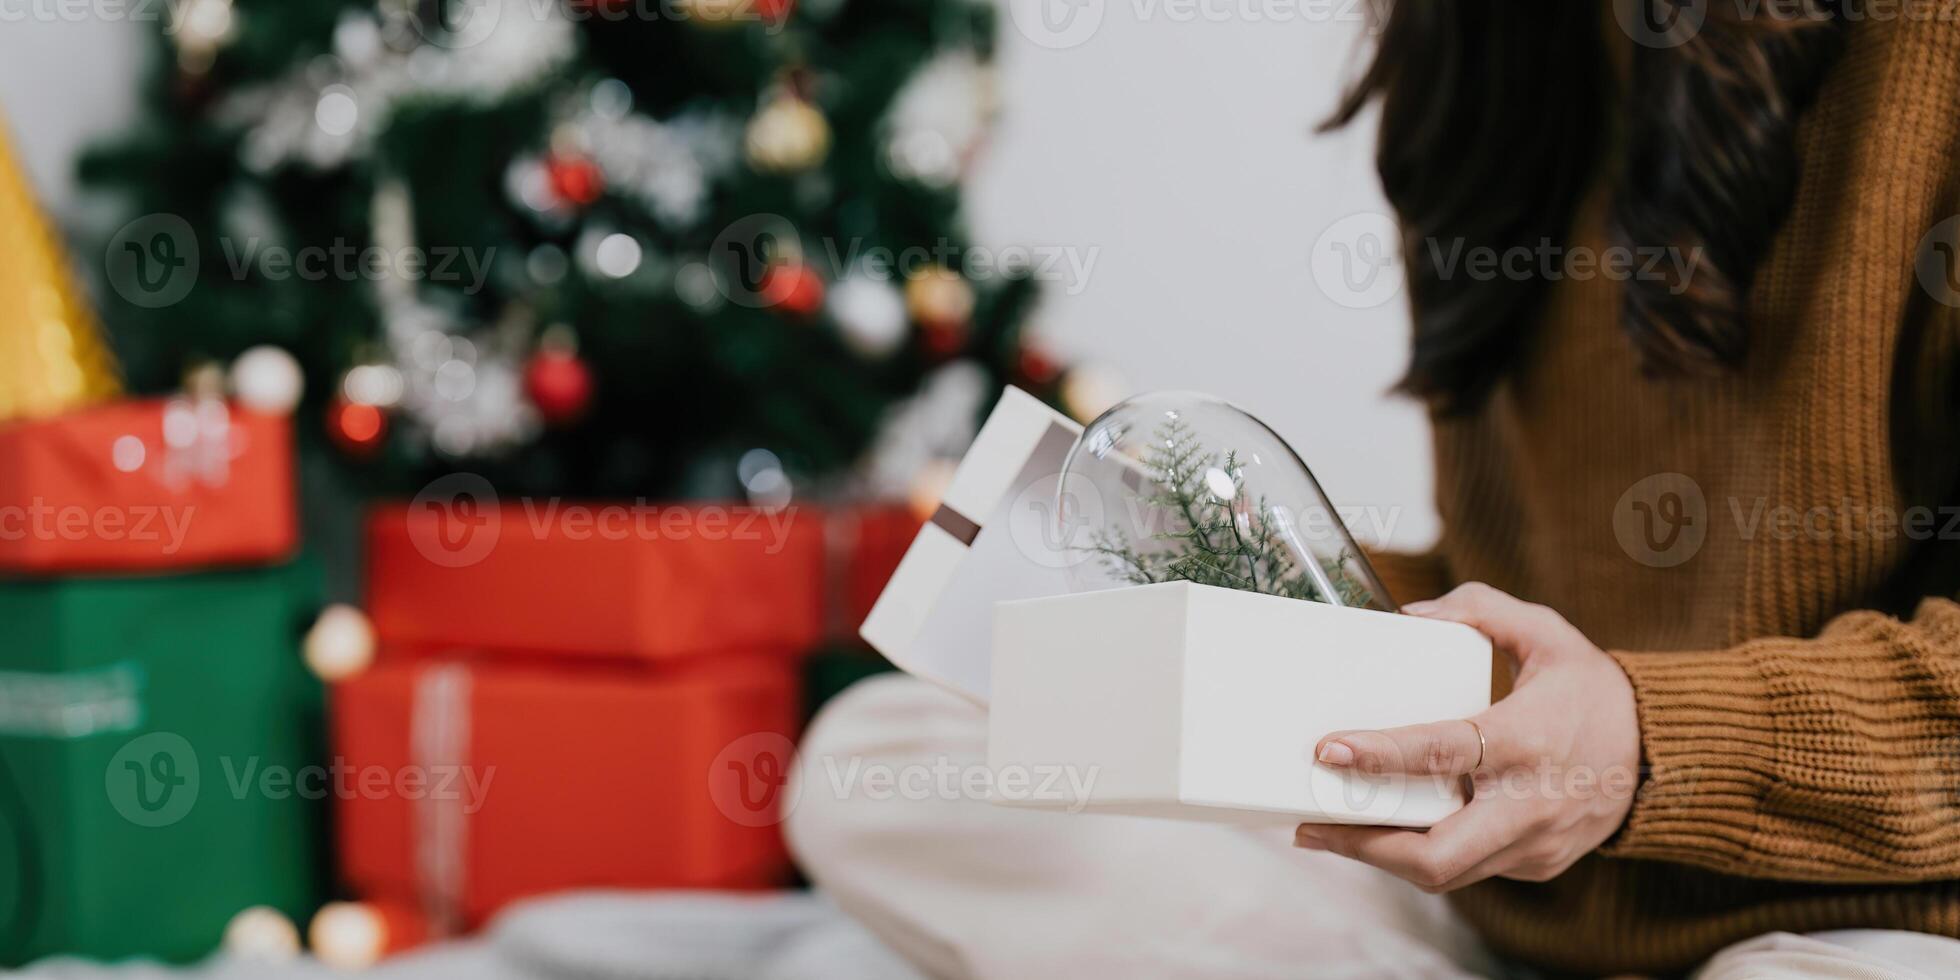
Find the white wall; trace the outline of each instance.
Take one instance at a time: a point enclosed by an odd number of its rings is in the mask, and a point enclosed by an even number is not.
[[[92,136],[130,120],[136,101],[135,83],[145,49],[137,24],[91,17],[37,19],[19,14],[56,5],[0,4],[0,27],[0,116],[4,116],[13,135],[12,148],[21,157],[43,195],[56,207],[65,207],[73,198],[72,164],[76,153]]]
[[[1319,137],[1312,133],[1362,55],[1363,25],[1337,16],[1323,23],[1283,18],[1287,10],[1361,8],[1360,4],[1256,3],[1215,0],[1184,8],[1175,0],[1078,0],[1078,17],[1101,12],[1100,26],[1078,45],[1057,49],[1021,6],[1005,21],[1000,62],[1004,115],[969,198],[982,239],[1101,249],[1086,289],[1049,291],[1040,326],[1064,352],[1114,364],[1137,390],[1198,389],[1227,397],[1263,418],[1293,443],[1339,503],[1378,508],[1393,544],[1424,546],[1435,536],[1426,422],[1414,405],[1383,397],[1407,361],[1408,323],[1399,296],[1369,309],[1346,309],[1318,288],[1309,263],[1318,237],[1346,215],[1386,211],[1373,170],[1371,127]]]
[[[1261,416],[1295,444],[1339,502],[1372,507],[1392,543],[1417,547],[1435,536],[1426,428],[1417,409],[1383,396],[1406,360],[1407,324],[1399,299],[1359,310],[1344,308],[1317,286],[1310,267],[1317,239],[1345,215],[1384,210],[1372,171],[1369,129],[1326,136],[1312,135],[1357,58],[1362,25],[1340,15],[1352,4],[1275,0],[1028,0],[1074,6],[1069,36],[1050,34],[1019,5],[1003,21],[999,76],[1004,113],[969,191],[973,220],[982,241],[1069,247],[1096,260],[1085,282],[1050,285],[1039,328],[1064,355],[1109,364],[1137,390],[1187,387],[1227,396]],[[86,136],[129,119],[141,46],[132,24],[88,20],[0,24],[0,96],[31,172],[57,205],[70,201],[69,161]],[[1301,18],[1310,10],[1333,15],[1318,22]]]

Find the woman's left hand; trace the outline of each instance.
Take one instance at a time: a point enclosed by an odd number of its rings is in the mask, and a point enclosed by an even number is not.
[[[1464,623],[1481,631],[1516,662],[1518,671],[1512,694],[1475,717],[1380,731],[1337,732],[1324,738],[1315,751],[1320,763],[1375,774],[1470,776],[1475,796],[1465,807],[1425,832],[1388,828],[1311,824],[1296,830],[1296,846],[1333,852],[1386,869],[1430,892],[1450,891],[1493,876],[1543,882],[1558,875],[1617,832],[1631,807],[1642,753],[1633,689],[1619,665],[1557,613],[1480,584],[1470,584],[1432,602],[1409,604],[1404,613]]]

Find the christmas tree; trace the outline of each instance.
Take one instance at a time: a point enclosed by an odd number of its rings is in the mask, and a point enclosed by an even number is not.
[[[922,388],[953,389],[969,413],[1006,382],[1053,396],[1060,372],[1021,333],[1034,285],[1021,269],[977,273],[960,225],[960,184],[992,112],[988,64],[994,28],[990,5],[964,0],[184,0],[157,39],[158,58],[142,124],[84,160],[84,185],[113,199],[128,221],[106,246],[105,318],[134,390],[174,390],[195,365],[232,363],[234,389],[273,401],[299,396],[291,361],[304,381],[299,431],[369,489],[410,490],[442,472],[472,470],[510,493],[780,499],[790,491],[849,489],[867,454]]]

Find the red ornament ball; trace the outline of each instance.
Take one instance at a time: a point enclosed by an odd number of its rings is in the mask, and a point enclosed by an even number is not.
[[[1059,379],[1061,372],[1060,366],[1043,349],[1030,345],[1021,348],[1017,361],[1017,370],[1021,379],[1035,386],[1045,386],[1053,383]]]
[[[969,331],[964,323],[955,323],[943,321],[929,321],[921,324],[921,339],[924,350],[935,359],[949,359],[963,352],[969,339]]]
[[[577,206],[588,206],[598,200],[604,190],[605,182],[603,173],[597,164],[589,158],[574,154],[553,154],[546,161],[546,172],[552,188],[559,197]]]
[[[574,353],[566,350],[542,349],[532,356],[524,371],[525,392],[547,424],[560,425],[577,420],[590,405],[595,385],[590,367]]]
[[[326,419],[329,436],[342,451],[357,459],[369,459],[378,452],[386,438],[388,421],[385,411],[374,405],[352,401],[340,395],[328,406]]]
[[[795,0],[754,0],[752,9],[763,22],[772,25],[780,25],[787,21],[794,9]]]
[[[773,265],[765,272],[761,283],[760,296],[766,305],[796,316],[805,317],[813,315],[822,307],[825,295],[825,285],[821,277],[807,265],[794,262],[784,262]]]

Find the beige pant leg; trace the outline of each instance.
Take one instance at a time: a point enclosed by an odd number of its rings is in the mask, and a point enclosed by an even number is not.
[[[1021,978],[1060,976],[1430,978],[1463,976],[1484,966],[1477,941],[1442,902],[1372,868],[1290,846],[1290,836],[1194,823],[1004,809],[953,787],[985,763],[985,716],[970,704],[917,680],[897,675],[860,684],[830,705],[806,735],[787,830],[792,848],[811,877],[838,903],[921,968],[938,977]]]
[[[1847,930],[1803,936],[1786,933],[1769,934],[1740,943],[1721,952],[1695,974],[1695,980],[1941,980],[1960,976],[1960,941],[1938,936],[1890,930]]]

